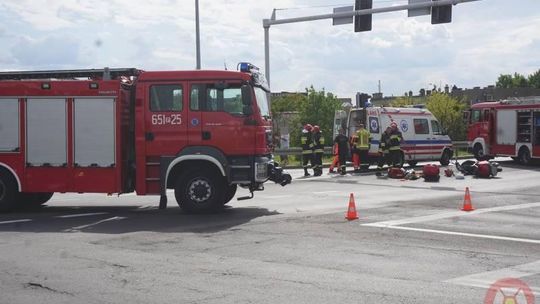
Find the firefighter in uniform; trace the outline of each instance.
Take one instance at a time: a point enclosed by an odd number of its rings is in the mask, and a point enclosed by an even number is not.
[[[364,124],[359,124],[359,128],[356,133],[356,140],[355,144],[356,152],[357,156],[355,165],[355,171],[358,171],[362,161],[366,164],[369,164],[368,159],[368,153],[370,148],[370,144],[372,137],[369,131],[365,129]]]
[[[345,135],[345,131],[342,127],[339,132],[339,133],[334,140],[334,143],[337,144],[338,152],[338,160],[340,167],[339,171],[341,175],[345,175],[346,173],[346,163],[349,151],[349,139]]]
[[[317,176],[321,176],[322,174],[322,160],[324,152],[324,145],[325,141],[323,136],[318,125],[313,126],[313,142],[314,146],[313,163],[314,175]]]
[[[391,122],[391,130],[389,136],[388,143],[389,157],[392,163],[392,167],[398,167],[398,168],[402,166],[401,155],[401,150],[400,146],[403,140],[402,133],[398,129],[397,122]]]
[[[382,173],[381,172],[385,163],[389,165],[389,159],[388,155],[389,155],[388,145],[389,135],[391,131],[391,127],[387,127],[385,131],[382,133],[379,145],[378,154],[379,152],[379,157],[377,167],[377,171],[376,175],[381,177]]]
[[[313,148],[314,146],[312,138],[312,134],[311,132],[313,128],[311,124],[306,124],[302,131],[301,137],[302,157],[302,163],[304,171],[304,176],[310,176],[308,171],[309,165],[313,166]]]

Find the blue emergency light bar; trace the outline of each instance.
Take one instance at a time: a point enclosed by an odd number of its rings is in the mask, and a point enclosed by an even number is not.
[[[250,73],[254,71],[252,70],[259,71],[259,68],[250,63],[244,62],[240,62],[238,65],[239,68],[238,68],[240,72],[243,72]]]

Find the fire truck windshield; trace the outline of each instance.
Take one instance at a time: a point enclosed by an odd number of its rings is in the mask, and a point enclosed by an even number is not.
[[[263,117],[268,118],[270,117],[267,97],[267,93],[262,88],[258,87],[254,87],[256,98],[257,104],[259,108],[260,112]]]

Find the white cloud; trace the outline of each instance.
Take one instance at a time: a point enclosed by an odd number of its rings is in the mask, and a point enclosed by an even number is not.
[[[434,26],[430,24],[429,17],[407,18],[405,12],[374,15],[372,32],[354,33],[351,25],[332,26],[330,20],[272,26],[270,30],[271,48],[272,85],[275,90],[301,90],[312,84],[343,96],[353,96],[356,91],[376,92],[378,79],[382,80],[384,93],[400,95],[409,90],[416,91],[430,83],[455,84],[467,87],[492,83],[500,73],[529,73],[540,68],[540,3],[536,0],[523,0],[518,3],[504,0],[486,0],[462,4],[453,7],[453,23]],[[7,0],[0,3],[0,17],[3,21],[0,31],[0,44],[4,46],[0,51],[2,69],[73,68],[111,66],[131,66],[147,69],[193,69],[195,64],[194,4],[192,0],[159,0],[127,2],[123,0]],[[264,67],[264,56],[262,18],[269,18],[274,7],[286,8],[334,4],[329,0],[282,0],[276,1],[200,0],[202,64],[204,68],[221,69],[225,61],[231,69],[238,61],[247,60]],[[332,12],[330,6],[311,9],[277,10],[277,19]],[[375,3],[379,6],[392,5],[388,2]]]

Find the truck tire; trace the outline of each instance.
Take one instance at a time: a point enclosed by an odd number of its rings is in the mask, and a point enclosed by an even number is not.
[[[445,166],[449,165],[452,155],[450,151],[449,150],[445,150],[442,155],[440,160],[440,164],[443,166]]]
[[[17,188],[17,184],[15,179],[11,175],[4,172],[0,170],[0,212],[4,212],[13,210],[17,205],[17,201],[19,197],[19,192]]]
[[[473,154],[476,159],[480,161],[480,160],[484,160],[486,156],[485,155],[484,149],[480,143],[476,143],[473,148]]]
[[[44,204],[49,201],[52,197],[54,193],[50,192],[45,192],[41,193],[20,193],[21,206],[28,207],[38,207]]]
[[[180,208],[189,213],[207,213],[215,211],[224,206],[223,199],[226,195],[226,188],[227,186],[224,178],[216,172],[206,168],[189,171],[178,178],[175,187],[175,197]]]
[[[223,197],[225,198],[223,202],[224,205],[228,203],[233,199],[235,194],[236,194],[237,189],[237,185],[235,184],[227,187],[225,196]]]
[[[518,155],[519,161],[519,163],[523,165],[527,165],[531,164],[531,155],[529,149],[526,147],[522,147],[519,151]]]

